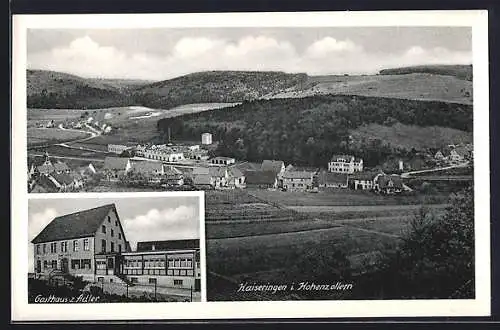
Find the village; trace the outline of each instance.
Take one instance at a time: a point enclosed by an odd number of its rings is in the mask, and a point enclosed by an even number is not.
[[[365,167],[361,158],[346,154],[334,154],[324,168],[305,168],[279,160],[266,159],[259,163],[252,163],[234,158],[214,155],[214,141],[211,133],[202,133],[200,144],[108,144],[107,153],[103,162],[90,162],[85,166],[71,168],[63,160],[53,160],[47,151],[43,157],[30,157],[28,161],[28,191],[32,193],[94,191],[93,187],[99,183],[104,183],[109,187],[141,187],[154,190],[215,190],[246,189],[262,189],[286,191],[298,191],[316,193],[323,190],[334,189],[347,189],[371,191],[378,194],[399,194],[406,191],[412,191],[412,187],[405,184],[403,179],[412,174],[429,172],[439,169],[468,166],[472,161],[472,145],[450,145],[429,156],[435,167],[411,172],[402,159],[398,161],[397,168],[389,172],[379,167],[369,168]],[[74,125],[84,125],[96,130],[96,123],[87,119],[84,124],[78,122]],[[102,126],[101,131],[106,133],[106,127],[110,130],[111,126]]]

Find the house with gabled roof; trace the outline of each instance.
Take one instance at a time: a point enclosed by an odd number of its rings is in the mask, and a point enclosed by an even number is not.
[[[246,170],[245,173],[245,183],[247,188],[275,189],[277,188],[278,184],[277,178],[275,173],[271,171],[253,170]]]
[[[35,277],[41,279],[50,279],[56,276],[72,275],[82,277],[85,281],[125,284],[132,285],[137,284],[200,290],[200,246],[199,239],[186,239],[166,241],[154,241],[138,242],[136,251],[131,250],[115,204],[113,203],[56,217],[31,241],[34,247],[34,265]]]
[[[374,191],[385,194],[393,194],[402,192],[404,189],[403,182],[401,176],[395,174],[389,175],[384,174],[376,176],[374,180]]]
[[[285,171],[282,176],[283,184],[283,189],[290,191],[298,191],[296,190],[304,191],[313,188],[314,172],[310,171]]]
[[[348,186],[348,174],[344,173],[339,173],[329,172],[324,170],[324,171],[319,172],[318,177],[318,187],[321,188],[347,188]]]
[[[235,166],[232,166],[228,168],[228,186],[231,188],[244,188],[245,186],[245,176],[243,172]]]
[[[348,176],[348,184],[352,189],[359,190],[372,190],[374,187],[374,182],[377,176],[384,174],[381,170],[369,170],[371,171],[366,171],[354,173]]]
[[[61,216],[55,218],[30,242],[34,244],[34,267],[37,277],[48,277],[52,274],[57,272],[70,274],[76,276],[82,276],[85,280],[94,281],[102,268],[100,262],[104,262],[107,275],[112,275],[118,271],[117,264],[118,253],[125,252],[127,240],[114,203]]]
[[[118,181],[120,176],[124,175],[130,171],[131,167],[131,163],[129,158],[116,157],[105,157],[104,162],[103,170],[105,178],[110,181]]]

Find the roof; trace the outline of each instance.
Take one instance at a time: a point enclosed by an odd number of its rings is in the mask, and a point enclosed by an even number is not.
[[[56,171],[66,171],[70,170],[66,163],[59,161],[58,161],[53,165]]]
[[[227,173],[227,168],[223,167],[208,167],[210,176],[215,177],[225,177]]]
[[[330,183],[331,184],[335,183],[342,184],[347,184],[348,176],[347,174],[343,173],[336,173],[324,171],[322,171],[319,175],[318,179],[320,184],[326,184]]]
[[[211,160],[235,160],[235,158],[228,157],[218,156],[219,157],[215,157]]]
[[[341,154],[335,154],[331,156],[331,161],[342,161],[344,160],[350,162],[354,157],[353,155]]]
[[[193,183],[195,185],[212,185],[212,180],[211,182],[212,177],[210,175],[206,174],[196,174],[195,176],[194,174]]]
[[[209,169],[206,167],[195,167],[194,169],[193,167],[192,175],[209,175]]]
[[[282,177],[285,179],[312,179],[312,178],[314,174],[313,172],[305,171],[285,171]]]
[[[261,170],[266,171],[272,171],[276,173],[277,173],[281,172],[284,167],[284,163],[283,161],[273,160],[263,160],[261,167]]]
[[[30,155],[27,159],[28,167],[29,170],[32,166],[37,167],[43,165],[45,160],[44,159],[44,158],[40,156],[30,157]]]
[[[200,239],[181,239],[179,240],[152,241],[137,242],[137,252],[153,251],[153,244],[154,246],[154,251],[161,250],[171,250],[194,249],[200,249]]]
[[[392,174],[394,175],[383,175],[379,176],[377,182],[379,186],[379,188],[385,188],[391,185],[391,181],[393,186],[397,188],[402,188],[403,186],[402,180],[400,176],[396,175]]]
[[[232,168],[237,168],[243,172],[250,170],[260,170],[261,168],[261,164],[248,162],[245,162],[237,164]]]
[[[245,172],[245,180],[247,184],[266,184],[273,185],[275,184],[277,179],[276,177],[276,173],[269,171],[254,170],[250,170]]]
[[[228,172],[229,176],[236,177],[243,177],[244,175],[242,171],[236,167],[233,166],[228,169]]]
[[[131,162],[131,169],[134,171],[142,173],[146,173],[163,172],[163,163],[159,161],[133,161],[135,162]]]
[[[56,192],[59,190],[55,184],[46,176],[43,175],[38,177],[35,184],[30,192]]]
[[[125,170],[128,162],[129,162],[129,158],[117,157],[105,157],[104,164],[104,169],[113,170]]]
[[[70,185],[74,181],[73,177],[66,173],[62,173],[58,174],[59,173],[53,173],[51,176],[60,184]]]
[[[467,157],[470,153],[470,151],[465,147],[459,146],[461,147],[457,147],[456,146],[455,151],[459,156],[463,157]]]
[[[377,174],[381,174],[382,172],[378,170],[379,171],[368,171],[356,172],[352,174],[349,175],[349,178],[355,180],[373,180]]]
[[[62,240],[81,237],[93,236],[103,221],[104,217],[112,210],[116,211],[115,204],[107,204],[102,206],[65,215],[57,217],[48,224],[31,242],[35,244],[42,242],[45,242]]]
[[[49,174],[55,171],[55,169],[53,165],[49,164],[45,164],[38,166],[37,169],[38,172],[44,174]]]
[[[164,166],[164,174],[168,176],[181,176],[183,175],[182,171],[179,170],[173,166]]]

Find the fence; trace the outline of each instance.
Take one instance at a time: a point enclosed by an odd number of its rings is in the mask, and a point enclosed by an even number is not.
[[[188,289],[164,287],[156,284],[147,285],[137,284],[131,285],[127,283],[96,282],[88,285],[86,289],[92,292],[99,289],[108,294],[122,296],[126,299],[133,298],[144,298],[147,300],[177,302],[184,302],[201,301],[200,292],[196,291],[191,287]]]

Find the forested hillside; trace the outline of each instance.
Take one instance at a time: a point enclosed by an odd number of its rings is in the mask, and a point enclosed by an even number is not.
[[[398,150],[386,142],[379,139],[371,139],[363,145],[351,143],[350,131],[366,124],[374,123],[382,125],[392,125],[397,122],[407,125],[448,127],[467,132],[472,132],[472,106],[467,105],[438,102],[355,96],[323,95],[303,98],[261,100],[246,102],[237,106],[169,119],[163,119],[158,122],[158,130],[165,133],[169,127],[174,138],[183,138],[198,139],[201,133],[210,132],[214,134],[214,139],[219,141],[218,153],[252,161],[259,161],[263,159],[280,159],[289,163],[319,166],[324,166],[334,152],[352,152],[364,158],[367,165],[376,165],[382,159],[396,152],[409,152],[405,150]]]
[[[279,72],[223,71],[211,71],[194,73],[168,80],[158,82],[137,88],[134,95],[137,102],[144,106],[155,108],[162,108],[166,109],[184,104],[195,103],[230,103],[257,99],[265,95],[275,93],[291,87],[298,87],[307,80],[307,74],[290,74]]]
[[[444,75],[453,76],[457,78],[469,81],[472,81],[472,65],[424,65],[420,66],[417,66],[398,68],[380,70],[382,71],[378,72],[382,75],[396,75],[401,74],[422,73],[426,73],[438,75]]]

